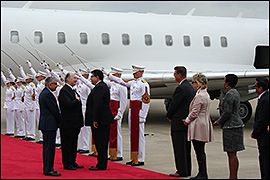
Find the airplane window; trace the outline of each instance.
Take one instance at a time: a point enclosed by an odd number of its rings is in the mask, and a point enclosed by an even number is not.
[[[223,47],[227,47],[228,46],[227,39],[226,37],[221,37],[221,46]]]
[[[102,33],[102,43],[105,45],[109,45],[110,43],[110,38],[108,33]]]
[[[63,32],[59,32],[57,33],[58,37],[58,43],[60,44],[64,44],[66,41],[65,37],[65,33]]]
[[[173,44],[173,40],[171,35],[167,35],[165,36],[166,42],[167,47],[168,46],[172,46]]]
[[[191,44],[190,36],[185,36],[183,37],[184,41],[184,46],[190,46]]]
[[[145,43],[147,46],[151,46],[152,44],[152,36],[148,34],[146,34],[145,37]]]
[[[34,42],[37,44],[39,44],[43,42],[42,33],[40,31],[36,31],[35,33],[34,31]]]
[[[87,34],[85,33],[80,33],[80,43],[83,44],[87,44],[88,42]]]
[[[204,41],[204,46],[206,47],[210,47],[211,43],[210,42],[210,37],[209,36],[205,36],[203,37]]]
[[[128,34],[122,34],[122,44],[125,45],[129,45],[130,43],[130,38]]]
[[[19,41],[19,35],[18,31],[11,31],[10,34],[10,41],[13,43],[18,43]]]

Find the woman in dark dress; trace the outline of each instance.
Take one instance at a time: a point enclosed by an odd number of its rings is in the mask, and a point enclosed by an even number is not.
[[[230,175],[229,179],[237,179],[237,175],[239,163],[237,156],[237,151],[245,150],[243,139],[243,130],[244,124],[240,117],[239,113],[240,103],[240,95],[235,88],[238,81],[238,77],[233,74],[226,74],[224,81],[224,86],[228,91],[224,97],[223,101],[221,103],[221,115],[219,119],[215,121],[213,125],[220,125],[223,130],[223,147],[225,152],[227,152],[229,164]]]

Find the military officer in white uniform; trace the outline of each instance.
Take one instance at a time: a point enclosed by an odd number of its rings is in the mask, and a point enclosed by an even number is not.
[[[79,134],[79,138],[78,153],[89,153],[89,148],[90,130],[90,126],[82,126]],[[85,117],[86,103],[89,93],[90,95],[91,90],[88,86],[79,79],[78,78],[77,85],[77,93],[79,93],[81,99],[82,105],[82,111],[84,123],[85,125]],[[79,69],[80,72],[83,77],[87,80],[88,80],[89,76],[89,70]]]
[[[36,97],[36,87],[34,83],[33,84],[33,79],[32,75],[26,75],[24,71],[22,66],[19,66],[20,72],[22,76],[27,84],[25,88],[25,98],[24,96],[25,112],[26,130],[27,135],[25,136],[27,137],[22,139],[26,140],[35,140],[36,124]]]
[[[131,145],[131,161],[126,163],[127,165],[138,166],[144,165],[145,157],[145,143],[144,130],[144,126],[150,105],[150,89],[149,84],[142,78],[145,67],[136,65],[132,65],[133,71],[134,80],[126,82],[119,78],[107,73],[107,71],[103,68],[103,73],[107,75],[109,79],[114,81],[122,85],[130,88],[130,97],[129,120],[129,125]]]
[[[111,124],[110,133],[109,146],[109,150],[110,160],[113,161],[119,161],[123,160],[122,138],[121,127],[122,120],[124,112],[126,108],[127,102],[127,87],[126,87],[114,82],[115,81],[110,81],[104,80],[104,81],[110,89],[110,99],[111,97],[110,104],[111,109],[115,122],[114,124]],[[111,67],[111,71],[110,74],[119,78],[121,78],[121,77],[123,70],[119,68],[113,67]]]
[[[14,137],[19,138],[24,138],[25,136],[25,122],[24,118],[25,110],[25,106],[23,102],[24,102],[25,86],[23,85],[24,79],[21,77],[16,78],[13,74],[11,69],[9,68],[8,70],[10,78],[14,81],[16,82],[17,88],[15,92],[14,107],[16,124],[17,130],[17,135]]]
[[[42,72],[43,71],[38,71],[38,73],[36,73],[36,72],[33,68],[31,63],[30,60],[27,60],[26,62],[28,65],[30,71],[33,76],[34,78],[35,76],[35,81],[37,82],[36,89],[36,98],[35,96],[36,102],[36,113],[37,125],[39,124],[40,110],[39,105],[39,101],[38,101],[40,93],[41,93],[45,86],[45,83],[46,73]],[[39,141],[36,142],[42,144],[43,142],[43,136],[41,130],[39,130]]]
[[[7,79],[5,76],[3,71],[1,71],[1,77],[4,83],[7,87],[5,95],[5,98],[4,107],[3,107],[6,111],[6,134],[4,135],[13,136],[14,134],[14,106],[15,92],[16,90],[14,86],[12,86],[16,84],[10,79]]]

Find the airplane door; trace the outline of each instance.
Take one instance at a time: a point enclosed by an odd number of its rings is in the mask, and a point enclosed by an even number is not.
[[[269,69],[269,46],[257,46],[256,49],[255,59],[254,63],[254,67],[257,69]]]

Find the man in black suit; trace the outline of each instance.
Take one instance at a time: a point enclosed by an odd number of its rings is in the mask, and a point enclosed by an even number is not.
[[[196,93],[195,89],[191,85],[186,78],[187,71],[185,67],[181,66],[176,66],[174,69],[174,73],[175,79],[179,84],[176,89],[172,97],[172,100],[169,106],[167,114],[167,118],[170,123],[171,121],[171,135],[174,152],[175,162],[177,171],[173,174],[170,174],[170,176],[177,177],[186,177],[191,175],[191,143],[187,139],[187,135],[188,127],[183,124],[182,120],[188,116],[189,110],[189,106]]]
[[[87,101],[86,105],[85,124],[87,126],[91,126],[92,134],[94,139],[98,154],[97,158],[98,162],[95,166],[90,167],[89,170],[107,170],[108,150],[108,146],[110,131],[110,124],[114,123],[114,119],[110,107],[110,92],[108,87],[103,81],[103,75],[102,71],[98,70],[93,70],[91,77],[91,81],[95,86],[89,95]]]
[[[38,129],[42,131],[43,137],[43,174],[47,176],[60,176],[62,175],[53,169],[54,164],[55,150],[55,146],[56,132],[61,123],[61,117],[55,96],[52,93],[52,91],[55,91],[58,85],[57,84],[57,80],[52,77],[48,77],[45,81],[45,87],[40,94],[39,98],[40,114],[39,125]]]
[[[253,128],[253,131],[251,135],[252,138],[257,139],[258,148],[259,152],[259,157],[261,176],[262,179],[269,179],[269,132],[267,129],[269,126],[269,84],[268,79],[264,78],[257,78],[256,80],[255,87],[256,91],[259,95],[258,100],[258,104],[256,108],[255,116],[254,120],[255,120]]]
[[[68,73],[65,78],[65,83],[66,83],[60,91],[59,96],[59,104],[62,115],[62,124],[60,130],[61,141],[62,153],[62,162],[64,166],[64,169],[71,170],[75,170],[78,168],[85,168],[76,163],[77,149],[78,136],[80,129],[83,125],[82,104],[80,98],[80,97],[73,87],[76,85],[77,79],[73,73]]]

